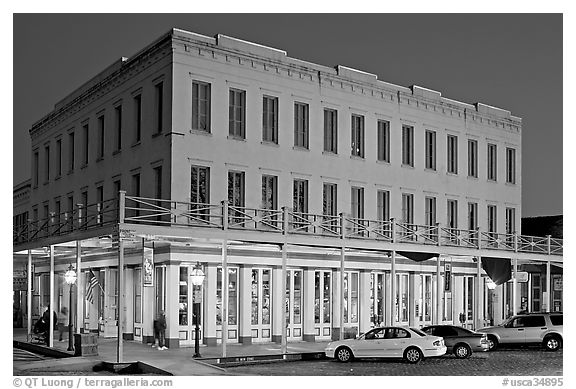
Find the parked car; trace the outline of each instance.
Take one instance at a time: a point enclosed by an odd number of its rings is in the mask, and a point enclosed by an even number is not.
[[[446,348],[443,338],[429,335],[415,328],[395,327],[377,327],[354,339],[348,339],[329,343],[325,350],[326,357],[335,358],[341,362],[347,362],[355,358],[378,358],[382,357],[401,358],[410,363],[416,363],[424,358],[431,357],[437,357],[446,354]]]
[[[443,338],[447,349],[447,353],[453,354],[458,358],[464,359],[470,357],[473,352],[483,352],[488,351],[489,347],[488,342],[487,335],[484,333],[475,332],[462,327],[451,325],[432,325],[421,328],[422,331],[429,335],[439,336]]]
[[[563,313],[529,313],[525,314],[521,314],[510,317],[501,324],[497,326],[482,328],[477,331],[487,333],[489,348],[491,350],[497,349],[498,345],[513,344],[521,345],[538,344],[547,350],[552,351],[556,351],[562,346],[563,338]]]

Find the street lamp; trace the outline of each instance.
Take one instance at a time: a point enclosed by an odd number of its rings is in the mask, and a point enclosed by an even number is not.
[[[72,314],[73,300],[73,287],[77,279],[77,275],[76,272],[72,266],[72,264],[70,264],[68,269],[64,275],[65,281],[70,287],[70,291],[69,296],[70,294],[69,305],[69,331],[68,351],[74,351],[73,340],[73,318]]]
[[[199,262],[197,262],[196,266],[192,269],[191,274],[191,281],[193,285],[194,290],[193,297],[193,301],[195,324],[195,349],[194,358],[200,358],[201,356],[199,350],[199,338],[200,334],[199,323],[199,318],[201,299],[202,297],[201,286],[203,283],[205,276],[203,271]]]

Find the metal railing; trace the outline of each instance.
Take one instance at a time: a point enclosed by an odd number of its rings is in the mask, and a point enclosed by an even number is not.
[[[297,212],[290,209],[263,209],[235,206],[223,203],[217,204],[209,204],[130,196],[120,192],[121,197],[86,206],[78,204],[73,211],[57,214],[52,214],[47,218],[35,221],[29,220],[27,224],[14,226],[13,233],[13,245],[30,242],[53,236],[65,235],[80,230],[88,230],[120,223],[173,226],[184,226],[294,234],[352,239],[378,240],[387,242],[500,250],[506,251],[562,255],[563,251],[563,240],[549,237],[539,237],[491,232],[440,227],[439,225],[420,225],[392,220],[375,220],[354,218],[344,214],[336,215],[325,215]],[[284,217],[288,218],[284,232]]]

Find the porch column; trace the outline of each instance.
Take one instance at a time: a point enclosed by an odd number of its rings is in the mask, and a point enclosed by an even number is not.
[[[384,276],[385,282],[385,294],[383,304],[384,302],[384,325],[388,326],[392,325],[391,304],[392,304],[391,295],[392,297],[391,290],[391,274],[387,271]]]
[[[119,363],[123,362],[123,327],[125,315],[124,308],[125,310],[125,297],[124,266],[124,243],[122,237],[119,240],[119,245],[118,256],[119,260],[118,265],[118,301],[117,305],[118,313],[118,319],[117,326],[118,324],[117,347],[117,362]]]
[[[484,290],[482,277],[481,272],[481,262],[480,257],[476,257],[476,300],[475,298],[476,307],[474,316],[475,320],[474,324],[476,329],[484,327],[483,322],[483,315],[482,302],[484,294]]]
[[[545,305],[542,309],[546,312],[551,312],[552,310],[552,301],[551,280],[551,263],[549,259],[546,263],[546,292],[545,297],[543,301]]]
[[[180,265],[170,264],[166,266],[166,300],[165,315],[166,321],[165,346],[172,349],[179,347],[179,294],[180,272]],[[191,284],[190,279],[187,280],[189,286]]]
[[[303,272],[303,340],[306,341],[314,342],[316,334],[315,329],[315,271],[312,269],[304,269]],[[320,289],[319,304],[322,305],[322,291]]]
[[[371,274],[369,270],[361,270],[359,276],[359,320],[359,334],[367,332],[370,328],[371,319],[370,316],[370,284]],[[378,296],[374,296],[375,301]]]
[[[340,340],[340,334],[343,330],[341,308],[342,307],[341,300],[343,293],[341,292],[342,288],[342,284],[341,280],[342,274],[339,269],[335,269],[333,273],[333,277],[332,300],[333,313],[332,318],[332,340]]]
[[[340,262],[340,276],[339,281],[340,287],[339,292],[339,309],[340,307],[339,316],[340,329],[339,334],[339,340],[344,340],[344,302],[344,287],[345,265],[345,255],[346,247],[345,243],[346,233],[345,217],[343,213],[340,213],[340,221],[341,239]],[[348,299],[350,299],[351,284],[351,280],[348,280],[349,284],[349,294]]]
[[[84,279],[82,271],[81,256],[81,241],[77,239],[76,244],[76,272],[77,276],[76,285],[76,307],[75,311],[76,317],[76,332],[77,334],[81,333],[81,329],[84,327],[83,322],[84,316],[85,314],[83,309],[84,305],[83,303],[84,299]]]
[[[282,298],[281,331],[281,353],[283,354],[287,353],[287,317],[285,295],[287,286],[286,283],[287,259],[287,253],[288,231],[289,211],[287,207],[282,207],[282,227],[283,243],[281,246],[282,253],[281,274],[281,288]]]
[[[239,343],[249,345],[252,343],[251,324],[251,308],[252,298],[251,294],[252,292],[251,267],[245,265],[241,265],[239,271],[239,283],[240,287],[239,294]],[[259,284],[261,284],[262,280],[259,280]],[[258,312],[259,316],[260,312]]]
[[[216,296],[217,284],[217,266],[213,264],[207,264],[205,267],[205,275],[204,290],[207,291],[204,295],[204,313],[202,323],[202,327],[203,343],[209,346],[217,346],[216,323],[216,310],[217,300]]]
[[[228,285],[229,281],[228,273],[227,252],[227,238],[223,239],[221,252],[222,258],[222,303],[221,307],[222,315],[222,357],[226,357],[226,350],[228,338],[228,297],[229,289]]]
[[[285,314],[285,291],[282,290],[282,268],[273,268],[272,273],[272,341],[275,343],[281,343],[282,333],[282,321],[281,317]]]
[[[49,341],[48,346],[53,348],[54,328],[54,315],[56,304],[55,305],[54,290],[54,246],[50,244],[49,250],[50,260],[49,283],[49,312],[48,312],[50,320],[49,321]]]
[[[32,329],[32,285],[33,281],[32,266],[32,251],[28,250],[27,274],[27,339],[28,343],[31,339]]]
[[[390,293],[388,299],[388,304],[390,315],[390,326],[395,324],[396,299],[396,251],[392,249],[391,254],[391,262],[390,285]]]
[[[517,276],[518,266],[518,262],[517,258],[514,258],[513,263],[513,277],[512,298],[512,315],[516,315],[517,313],[517,285],[518,287],[517,279],[516,274]]]
[[[415,326],[418,319],[419,313],[416,308],[420,310],[422,309],[422,304],[421,291],[419,279],[417,280],[414,272],[410,272],[408,276],[409,288],[408,292],[410,297],[408,300],[408,318],[410,326]]]
[[[444,291],[441,274],[441,264],[440,255],[438,255],[436,262],[436,308],[434,314],[434,319],[433,324],[441,324],[443,317],[443,303]]]

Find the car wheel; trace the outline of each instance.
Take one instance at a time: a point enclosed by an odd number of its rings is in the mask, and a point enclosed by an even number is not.
[[[498,346],[498,341],[496,337],[492,335],[489,335],[487,338],[488,342],[488,346],[489,346],[488,350],[491,351],[495,350]]]
[[[418,348],[414,347],[410,347],[404,351],[404,359],[408,362],[414,364],[412,363],[417,363],[423,358],[423,354],[422,353]]]
[[[459,343],[461,344],[458,344],[454,347],[453,352],[456,357],[460,359],[464,359],[469,357],[472,353],[471,349],[470,348],[467,344]]]
[[[335,355],[336,355],[336,359],[341,362],[349,362],[353,357],[352,351],[347,347],[341,347],[336,350]]]
[[[561,340],[558,336],[554,335],[544,338],[543,345],[543,347],[548,351],[556,351],[560,348],[561,344]]]

